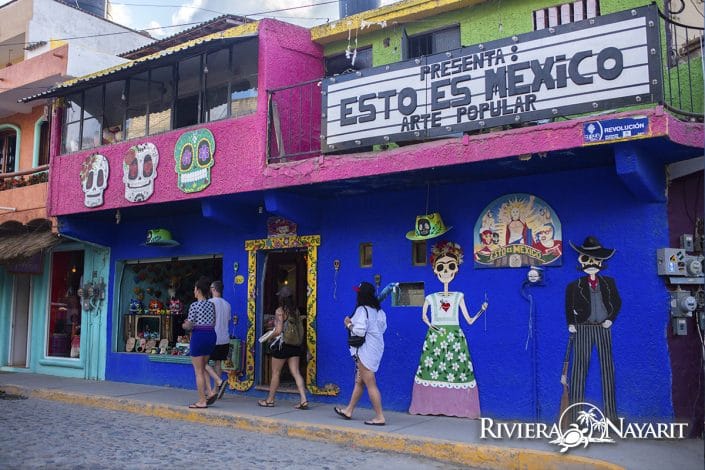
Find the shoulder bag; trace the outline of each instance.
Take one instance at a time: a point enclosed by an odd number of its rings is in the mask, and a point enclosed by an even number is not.
[[[351,329],[348,329],[348,345],[351,347],[357,348],[361,347],[364,343],[366,338],[366,332],[364,336],[357,336],[352,333]],[[363,306],[365,309],[367,319],[369,320],[369,316],[366,307]]]

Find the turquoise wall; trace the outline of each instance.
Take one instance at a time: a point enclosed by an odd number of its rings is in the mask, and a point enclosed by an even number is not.
[[[107,299],[101,302],[95,313],[82,311],[81,326],[81,358],[47,357],[45,353],[47,348],[47,321],[50,297],[49,293],[51,274],[51,253],[44,256],[44,268],[42,274],[32,276],[31,308],[29,323],[29,341],[28,368],[8,367],[12,314],[12,295],[14,276],[0,267],[0,370],[22,371],[69,377],[103,380],[105,376]],[[88,281],[95,270],[97,278],[101,277],[108,283],[108,269],[109,251],[78,243],[63,243],[60,249],[85,250],[84,263],[84,282]]]

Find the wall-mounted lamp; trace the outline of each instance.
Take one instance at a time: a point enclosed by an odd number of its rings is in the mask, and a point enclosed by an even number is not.
[[[78,289],[78,294],[82,301],[82,310],[89,312],[95,310],[98,308],[100,301],[104,300],[106,287],[102,277],[99,282],[97,277],[94,277],[91,282],[86,283],[82,287]]]

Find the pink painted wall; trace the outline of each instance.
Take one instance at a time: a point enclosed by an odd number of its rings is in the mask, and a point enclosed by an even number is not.
[[[184,128],[169,132],[69,154],[52,156],[48,207],[52,215],[59,215],[124,207],[139,204],[149,204],[205,197],[258,189],[261,184],[266,158],[267,89],[293,84],[321,77],[323,73],[321,46],[311,43],[308,29],[272,20],[262,20],[259,29],[259,48],[258,109],[254,115]],[[201,192],[186,194],[178,189],[175,169],[174,146],[179,137],[184,133],[197,128],[208,128],[213,133],[216,143],[210,186]],[[157,148],[159,156],[154,194],[144,203],[131,203],[124,198],[122,160],[130,146],[151,141]],[[110,174],[103,205],[92,209],[84,207],[84,195],[81,187],[80,174],[82,162],[92,153],[101,153],[109,160]],[[52,149],[56,151],[59,145],[60,126],[57,118],[52,133]]]
[[[81,164],[90,151],[60,156],[53,159],[50,190],[50,215],[58,215],[129,206],[133,204],[125,200],[121,164],[123,156],[130,146],[144,142],[152,142],[157,146],[160,156],[155,193],[144,204],[148,204],[299,185],[502,158],[529,153],[546,152],[579,147],[583,144],[582,123],[592,118],[586,118],[492,133],[441,140],[376,153],[372,152],[330,156],[320,155],[308,159],[266,166],[266,90],[318,78],[323,74],[321,49],[312,43],[307,30],[292,25],[265,19],[259,28],[260,47],[258,112],[253,116],[195,126],[97,149],[109,159],[111,168],[104,206],[93,209],[84,208],[79,176]],[[201,193],[184,194],[178,188],[173,154],[175,142],[182,133],[198,127],[208,127],[215,136],[216,150],[211,185]],[[601,117],[605,119],[635,115],[649,117],[652,136],[668,136],[676,142],[693,147],[702,146],[704,125],[679,122],[659,107]],[[294,106],[294,103],[284,103],[281,107]]]

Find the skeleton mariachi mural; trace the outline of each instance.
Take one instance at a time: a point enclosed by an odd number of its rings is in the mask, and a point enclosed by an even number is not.
[[[159,155],[156,146],[151,143],[144,143],[130,147],[123,161],[123,182],[125,186],[125,198],[131,202],[143,202],[150,198],[154,191],[154,183],[157,176],[157,168],[159,159]]]
[[[604,413],[611,421],[617,422],[615,391],[615,378],[612,348],[611,327],[621,307],[621,301],[614,278],[598,274],[607,267],[605,261],[614,255],[615,249],[604,248],[595,236],[588,236],[580,246],[569,243],[579,254],[579,267],[586,275],[569,284],[566,289],[566,319],[569,333],[568,354],[572,351],[573,359],[570,380],[570,405],[584,402],[585,385],[594,344],[598,353],[601,373]],[[572,407],[574,423],[577,416],[578,407]],[[566,386],[568,378],[563,374],[560,381]]]
[[[495,200],[486,207],[477,221],[474,228],[475,245],[474,250],[475,267],[481,268],[496,267],[513,267],[545,265],[557,266],[561,264],[563,251],[561,225],[560,221],[553,210],[548,204],[532,195],[519,193],[502,196]]]
[[[103,195],[108,183],[109,171],[109,165],[106,157],[96,153],[88,156],[82,164],[80,178],[84,195],[84,205],[89,208],[98,207],[104,204],[104,200]]]
[[[444,287],[443,291],[426,296],[422,311],[422,319],[428,328],[413,385],[412,398],[409,413],[425,415],[443,415],[474,418],[480,417],[479,394],[472,363],[466,339],[459,322],[459,310],[469,325],[473,324],[488,307],[486,300],[473,318],[469,315],[462,292],[449,292],[448,285],[455,277],[463,260],[463,249],[457,244],[446,240],[433,245],[430,260],[437,277]],[[427,317],[430,308],[431,318]]]
[[[211,184],[211,169],[214,164],[215,138],[209,129],[199,129],[182,134],[176,142],[174,153],[175,161],[175,170],[178,176],[178,186],[182,192],[187,193],[201,192]]]

